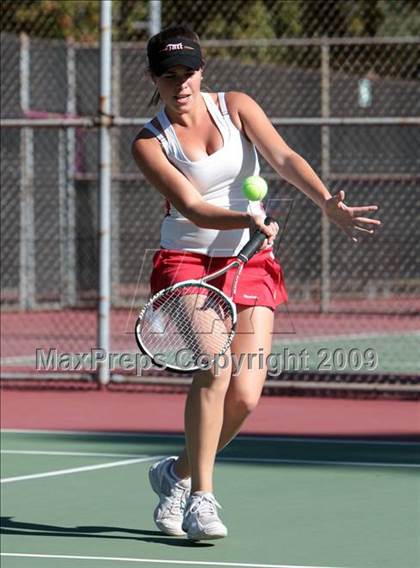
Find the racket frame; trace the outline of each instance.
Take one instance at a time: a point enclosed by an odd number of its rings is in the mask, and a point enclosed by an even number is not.
[[[141,337],[141,325],[145,314],[148,308],[160,297],[170,291],[187,286],[195,286],[205,288],[222,297],[225,302],[229,305],[231,311],[232,327],[228,338],[223,350],[218,353],[217,356],[223,356],[230,347],[236,332],[237,320],[237,309],[235,303],[225,294],[218,288],[208,283],[206,280],[210,280],[223,274],[234,266],[238,266],[242,263],[235,260],[226,267],[199,280],[195,279],[188,280],[177,283],[158,292],[151,297],[141,310],[137,319],[135,327],[135,338],[138,346],[142,353],[148,356],[155,365],[162,369],[168,369],[175,372],[188,373],[203,369],[198,365],[191,364],[188,368],[182,367],[178,367],[174,365],[160,362],[155,360],[155,356],[151,353],[143,343]],[[213,364],[215,359],[211,359]]]

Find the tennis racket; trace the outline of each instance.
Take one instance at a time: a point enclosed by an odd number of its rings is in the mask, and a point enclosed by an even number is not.
[[[199,280],[188,280],[177,283],[156,293],[143,307],[136,322],[135,329],[135,336],[138,346],[143,353],[149,356],[156,366],[176,371],[190,372],[206,368],[229,349],[236,331],[237,315],[236,306],[232,300],[244,265],[253,257],[267,237],[264,233],[258,230],[230,263],[225,267],[206,276]],[[209,282],[232,270],[236,269],[229,297]],[[264,224],[268,224],[273,220],[267,216]]]

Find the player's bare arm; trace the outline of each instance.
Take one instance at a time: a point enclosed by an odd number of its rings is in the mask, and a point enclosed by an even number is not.
[[[381,224],[379,220],[364,216],[375,211],[379,208],[375,205],[351,207],[344,203],[345,193],[341,191],[333,197],[320,179],[305,159],[289,147],[273,126],[262,108],[250,97],[243,93],[233,92],[228,94],[227,100],[232,117],[236,125],[249,139],[257,148],[260,153],[280,176],[300,190],[319,206],[332,222],[338,226],[356,242],[358,232],[373,234],[375,228]]]
[[[149,183],[159,191],[180,213],[201,228],[225,230],[249,228],[253,231],[259,229],[269,237],[269,245],[278,229],[276,224],[264,225],[264,219],[255,217],[243,212],[228,210],[206,202],[198,191],[182,173],[168,161],[160,144],[156,139],[140,133],[134,142],[132,148],[132,153],[137,165]]]

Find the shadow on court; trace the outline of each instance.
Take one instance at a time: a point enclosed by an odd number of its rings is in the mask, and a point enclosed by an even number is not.
[[[309,465],[325,461],[332,465],[334,461],[340,464],[348,462],[373,463],[377,462],[393,464],[404,463],[420,465],[420,438],[417,434],[401,436],[389,434],[380,436],[365,435],[353,436],[307,436],[301,437],[287,436],[283,437],[242,435],[234,440],[217,455],[223,461],[250,463],[257,461],[262,466],[266,463],[271,466],[276,462],[283,465],[305,462]],[[140,432],[132,433],[99,433],[81,434],[74,432],[65,435],[65,441],[69,444],[77,443],[78,448],[88,448],[96,451],[102,446],[103,451],[117,451],[125,452],[129,451],[156,457],[156,460],[163,455],[174,455],[184,447],[184,437],[161,432],[152,435]],[[57,440],[63,445],[63,434],[35,432],[30,437],[32,443]]]
[[[35,523],[15,521],[13,517],[8,516],[6,517],[0,517],[0,534],[7,535],[55,537],[98,538],[110,540],[133,540],[168,545],[168,546],[201,548],[215,546],[211,543],[193,542],[189,541],[184,537],[182,538],[169,536],[157,531],[106,526],[85,526],[65,527]],[[118,532],[127,534],[132,536],[119,536],[104,534],[103,533]]]

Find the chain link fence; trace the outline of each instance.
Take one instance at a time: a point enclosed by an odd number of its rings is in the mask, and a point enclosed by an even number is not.
[[[204,83],[210,91],[243,90],[259,102],[285,140],[315,168],[332,192],[345,189],[348,203],[379,203],[383,228],[376,237],[353,244],[326,221],[307,199],[277,176],[261,158],[261,175],[270,182],[267,210],[279,219],[282,237],[277,254],[285,270],[290,303],[278,311],[274,349],[311,352],[305,368],[288,369],[298,381],[312,374],[349,376],[352,382],[367,376],[412,378],[418,374],[420,288],[418,211],[420,192],[420,83],[420,7],[419,2],[334,2],[231,0],[227,2],[114,2],[112,62],[112,233],[111,280],[112,286],[111,351],[116,354],[135,353],[133,327],[138,308],[147,296],[152,254],[159,246],[159,229],[163,214],[163,199],[142,177],[131,159],[130,145],[138,130],[158,110],[148,105],[154,90],[147,74],[146,41],[155,26],[187,21],[201,34],[205,57]],[[95,377],[90,356],[75,364],[69,354],[90,352],[97,343],[98,257],[98,196],[99,2],[4,2],[1,17],[2,182],[1,233],[2,375],[8,377],[44,376],[35,349],[69,355],[67,366],[48,359],[49,377]],[[140,373],[136,362],[125,366],[119,358],[113,375],[115,382]],[[326,349],[333,367],[321,367],[320,351]],[[367,349],[376,352],[376,364],[369,366],[364,358]],[[348,353],[359,352],[363,365],[352,365]]]

